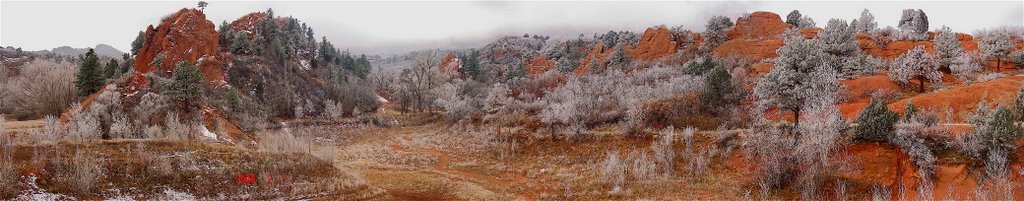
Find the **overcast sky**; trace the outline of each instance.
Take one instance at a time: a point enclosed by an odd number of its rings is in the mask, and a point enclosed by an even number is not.
[[[771,11],[783,16],[793,9],[813,18],[821,27],[831,18],[853,19],[858,17],[862,9],[870,9],[880,27],[895,26],[904,8],[919,8],[927,12],[932,29],[945,25],[961,32],[972,32],[979,29],[1007,26],[1022,26],[1024,22],[1024,0],[983,2],[969,1],[943,1],[939,2],[909,1],[888,2],[868,1],[845,2],[827,1],[655,2],[622,2],[618,1],[586,2],[505,2],[485,1],[437,2],[276,2],[210,1],[205,11],[207,17],[217,25],[222,21],[231,21],[248,13],[273,8],[277,16],[293,16],[313,27],[317,37],[325,36],[337,46],[358,53],[388,53],[430,48],[459,48],[478,47],[502,35],[542,34],[558,38],[574,37],[582,33],[587,35],[612,30],[630,30],[640,32],[647,27],[664,24],[669,26],[684,25],[687,29],[702,30],[706,19],[714,15],[723,15],[734,19],[744,13],[758,11]],[[27,50],[49,49],[60,46],[89,47],[102,43],[111,45],[123,51],[128,51],[136,33],[151,24],[157,25],[161,17],[172,13],[183,7],[194,7],[198,1],[84,2],[0,1],[0,45],[22,47]]]

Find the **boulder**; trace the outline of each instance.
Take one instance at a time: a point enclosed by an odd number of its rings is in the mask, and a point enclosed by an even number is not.
[[[652,61],[655,59],[675,53],[679,45],[677,41],[674,40],[672,32],[663,26],[651,28],[646,29],[644,33],[638,42],[636,47],[627,50],[627,55],[631,58],[643,61]]]

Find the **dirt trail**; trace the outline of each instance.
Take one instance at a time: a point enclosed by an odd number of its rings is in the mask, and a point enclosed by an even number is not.
[[[497,175],[487,175],[479,173],[455,169],[450,167],[452,161],[449,155],[434,148],[411,150],[406,149],[402,147],[396,141],[387,145],[392,150],[402,153],[403,155],[412,154],[425,154],[432,155],[438,158],[438,160],[429,166],[438,171],[463,177],[481,181],[498,186],[506,187],[527,182],[529,179],[520,175],[512,175],[511,178]],[[517,197],[519,197],[529,201],[536,200],[530,195],[517,194]],[[455,181],[461,181],[461,178],[451,177],[450,180]]]

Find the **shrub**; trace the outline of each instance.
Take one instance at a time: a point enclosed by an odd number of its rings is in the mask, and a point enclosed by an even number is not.
[[[60,123],[58,118],[52,115],[49,115],[44,118],[44,126],[43,133],[46,139],[50,141],[55,141],[60,139],[67,135],[68,129],[65,125]]]
[[[657,173],[656,165],[654,161],[652,161],[647,153],[641,153],[632,159],[632,164],[629,169],[633,179],[638,182],[645,183],[652,181],[654,177]]]
[[[855,132],[854,140],[863,140],[875,142],[884,142],[891,138],[894,127],[893,126],[899,119],[899,115],[892,111],[890,111],[883,101],[876,99],[872,99],[868,105],[858,116],[856,121],[858,125],[855,127],[854,134]]]
[[[165,96],[155,93],[148,92],[142,96],[137,106],[132,109],[133,113],[137,119],[142,121],[142,123],[150,125],[158,124],[157,120],[154,119],[154,115],[162,113],[166,111],[170,108],[170,103],[169,105],[168,100]]]
[[[671,126],[662,130],[660,135],[652,145],[652,149],[654,153],[654,158],[659,168],[659,170],[663,175],[670,176],[674,174],[675,158],[675,150],[673,149],[674,139],[674,128]],[[688,131],[692,133],[692,129]]]
[[[621,191],[625,184],[626,174],[626,170],[623,164],[617,151],[610,151],[606,153],[606,158],[601,165],[600,173],[600,177],[599,181],[612,187],[612,191]]]
[[[95,114],[91,113],[91,111],[87,111],[80,106],[82,105],[75,103],[69,112],[71,125],[68,134],[71,139],[80,140],[99,139],[102,134],[100,122]]]
[[[71,187],[73,191],[83,194],[92,192],[92,191],[98,181],[99,182],[104,173],[100,166],[98,159],[99,156],[92,152],[84,150],[77,150],[70,162],[57,162],[61,164],[57,172],[57,180],[69,187]]]
[[[41,59],[36,59],[20,67],[20,73],[14,77],[0,87],[0,105],[13,112],[20,119],[34,119],[49,115],[58,115],[76,101],[77,95],[75,80],[76,69],[73,63]]]
[[[142,137],[138,134],[138,128],[135,126],[140,124],[137,120],[135,121],[130,120],[128,116],[120,112],[113,115],[113,121],[110,126],[110,134],[112,138],[138,138]]]
[[[891,142],[901,148],[911,159],[917,167],[923,181],[929,181],[934,174],[936,158],[934,152],[926,145],[926,138],[930,135],[935,135],[942,130],[932,125],[928,125],[920,121],[919,118],[912,118],[908,120],[901,120],[899,124],[895,125],[896,130],[895,134],[891,140]]]
[[[312,141],[304,138],[295,136],[286,127],[284,132],[279,133],[265,132],[259,135],[261,140],[257,145],[258,150],[270,152],[281,152],[304,153],[313,153],[312,148],[313,148]]]

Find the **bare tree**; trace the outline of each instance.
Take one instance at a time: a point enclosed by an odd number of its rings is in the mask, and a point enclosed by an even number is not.
[[[433,88],[440,84],[439,72],[432,69],[439,64],[439,59],[434,51],[425,51],[416,56],[411,67],[407,69],[403,69],[400,74],[397,84],[398,98],[402,108],[407,109],[410,105],[420,112],[430,106],[429,101],[433,100],[430,93]]]
[[[205,7],[209,6],[207,5],[209,4],[205,1],[199,1],[198,6],[201,10],[201,11],[205,11]]]

